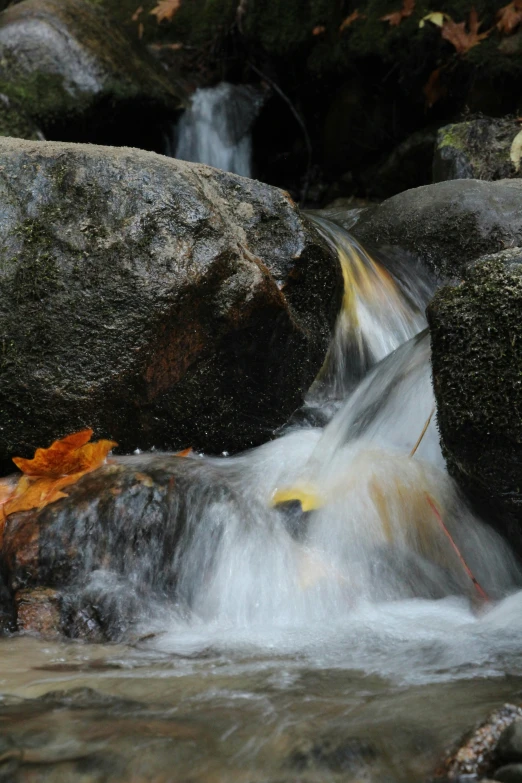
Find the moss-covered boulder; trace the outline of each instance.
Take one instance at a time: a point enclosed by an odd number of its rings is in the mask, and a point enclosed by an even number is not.
[[[266,440],[300,403],[323,361],[343,291],[337,258],[283,192],[249,179],[133,149],[0,139],[0,455],[0,464],[86,425],[119,442],[123,450],[194,447],[212,451],[238,449]]]
[[[495,180],[522,176],[521,158],[522,152],[522,137],[520,124],[514,120],[481,118],[443,127],[438,132],[433,164],[433,178],[435,182],[454,179],[471,178],[486,180]]]
[[[81,0],[25,0],[0,13],[0,90],[50,138],[96,141],[107,143],[135,143],[146,148],[161,150],[162,142],[162,125],[172,120],[181,104],[179,93],[145,49],[139,51],[105,16],[102,11]]]
[[[518,248],[485,257],[469,268],[460,284],[443,288],[437,293],[428,310],[431,335],[434,386],[438,408],[438,420],[443,450],[450,472],[482,512],[495,521],[497,527],[522,555],[522,322],[520,316],[522,309],[522,250]]]
[[[405,191],[385,201],[377,207],[364,213],[352,230],[355,236],[367,247],[388,246],[411,253],[439,277],[460,277],[467,265],[481,256],[510,247],[522,245],[522,181],[517,179],[492,182],[463,179],[438,183]]]

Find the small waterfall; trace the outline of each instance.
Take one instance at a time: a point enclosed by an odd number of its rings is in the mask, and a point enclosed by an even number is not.
[[[204,163],[219,169],[248,177],[252,176],[252,154],[251,129],[264,100],[263,92],[249,85],[234,85],[223,81],[214,87],[197,89],[193,94],[190,107],[184,112],[177,129],[166,142],[166,154],[183,160]]]
[[[386,666],[388,635],[416,655],[427,639],[421,624],[436,623],[428,638],[444,645],[449,662],[466,660],[480,644],[488,651],[487,627],[495,627],[497,608],[483,612],[484,622],[475,630],[475,605],[485,610],[488,599],[502,599],[497,612],[513,612],[510,595],[522,581],[520,570],[504,541],[472,513],[446,471],[439,445],[431,377],[430,344],[422,311],[431,287],[427,278],[408,279],[407,266],[374,259],[341,228],[318,216],[314,222],[338,251],[345,281],[344,303],[326,365],[310,396],[318,409],[326,410],[324,426],[311,426],[306,418],[263,446],[232,457],[210,458],[203,455],[175,458],[176,491],[171,501],[169,523],[145,540],[129,575],[124,569],[113,578],[91,568],[84,588],[88,604],[137,592],[144,634],[160,632],[156,645],[165,650],[203,648],[210,644],[234,648],[268,646],[270,650],[323,649],[326,638],[359,668]],[[408,666],[398,656],[397,668],[408,677]],[[165,538],[174,532],[176,544],[166,548]],[[445,638],[455,632],[460,641],[454,645]]]

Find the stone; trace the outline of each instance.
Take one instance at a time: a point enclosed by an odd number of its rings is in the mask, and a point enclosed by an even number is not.
[[[514,140],[521,132],[521,125],[513,119],[495,119],[483,117],[465,122],[448,125],[438,131],[433,162],[433,181],[437,182],[464,178],[486,180],[490,181],[522,176],[520,164],[520,149],[516,166],[510,156]]]
[[[126,452],[155,448],[176,450],[188,447],[215,452],[238,450],[265,441],[297,408],[323,362],[342,297],[342,279],[337,258],[284,192],[252,180],[135,149],[0,139],[0,339],[0,467],[9,472],[11,456],[32,456],[35,446],[47,446],[56,438],[91,425],[97,437],[110,437]]]
[[[37,634],[49,639],[60,637],[60,611],[57,591],[46,588],[36,588],[34,589],[22,589],[17,591],[14,598],[16,608],[17,624],[18,631]]]
[[[518,720],[511,724],[502,734],[499,740],[497,748],[497,758],[504,764],[511,762],[522,762],[522,720]]]
[[[522,327],[520,317],[522,302],[522,249],[513,249],[482,258],[467,270],[462,283],[445,287],[438,291],[427,309],[431,335],[433,376],[442,448],[449,471],[482,514],[493,520],[496,528],[505,536],[518,552],[522,553],[522,489],[520,469],[522,458],[522,421],[519,413],[522,409]]]
[[[435,779],[442,778],[449,781],[457,781],[467,779],[487,778],[491,776],[495,763],[496,746],[503,731],[515,721],[522,719],[522,708],[512,704],[504,704],[503,706],[490,713],[487,718],[461,739],[435,772]]]
[[[501,783],[522,783],[522,764],[509,764],[498,769],[493,775],[493,780],[498,781]]]
[[[16,104],[25,115],[42,130],[47,138],[115,144],[131,144],[161,151],[163,143],[162,128],[174,119],[182,104],[182,98],[159,66],[144,48],[139,49],[97,8],[83,0],[24,0],[0,13],[0,92]],[[13,135],[29,136],[23,126],[21,134],[14,125]]]
[[[362,214],[352,230],[357,239],[370,250],[379,247],[390,247],[410,253],[439,278],[460,278],[467,265],[482,256],[522,245],[522,181],[517,179],[492,182],[462,179],[438,183],[408,190],[385,201],[380,205]]]
[[[134,641],[141,636],[140,628],[145,623],[149,632],[155,611],[160,618],[175,605],[190,608],[198,587],[193,574],[210,575],[214,558],[227,525],[235,520],[240,527],[254,514],[262,515],[266,508],[260,499],[243,497],[227,471],[199,459],[163,454],[119,458],[82,478],[66,490],[68,496],[43,508],[9,515],[5,523],[0,564],[21,630],[28,619],[28,612],[22,601],[35,603],[35,595],[50,599],[60,610],[59,629],[68,637],[95,642],[110,640]],[[213,533],[193,545],[199,526]],[[42,604],[36,602],[36,619]],[[190,547],[190,558],[185,557]]]

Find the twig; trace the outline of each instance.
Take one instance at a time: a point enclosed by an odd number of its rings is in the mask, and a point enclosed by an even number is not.
[[[489,603],[491,599],[483,589],[469,567],[446,526],[435,504],[429,494],[426,492],[426,497],[428,502],[445,534],[448,538],[466,573],[469,577],[482,600]]]
[[[414,456],[428,428],[435,410],[435,405],[431,411],[428,418],[425,423],[422,431],[410,454],[410,458]]]
[[[289,98],[275,82],[252,63],[250,62],[247,64],[284,100],[302,130],[307,150],[307,167],[305,180],[300,199],[300,206],[303,206],[307,196],[310,183],[312,162],[312,143],[303,119]]]

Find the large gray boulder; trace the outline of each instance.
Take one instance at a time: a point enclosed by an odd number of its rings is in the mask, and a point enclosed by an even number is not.
[[[427,310],[431,333],[434,388],[437,401],[441,443],[449,471],[472,500],[506,537],[522,556],[522,360],[522,249],[518,248],[482,258],[466,272],[464,282],[439,289]]]
[[[166,124],[174,118],[181,105],[180,94],[144,47],[139,49],[106,17],[101,9],[83,0],[24,0],[0,13],[0,94],[4,95],[39,127],[47,138],[117,144],[130,144],[160,151],[163,143],[162,134]],[[6,122],[6,103],[0,102],[0,132],[3,125],[15,135],[33,138],[32,128]]]
[[[522,244],[522,181],[514,179],[495,182],[462,179],[444,182],[408,190],[385,201],[379,206],[362,214],[352,232],[362,243],[370,248],[389,246],[411,253],[439,277],[459,277],[470,262],[484,255]]]
[[[264,441],[298,406],[324,360],[342,294],[342,282],[337,259],[284,192],[261,183],[212,169],[133,149],[0,139],[0,464],[7,469],[12,455],[29,455],[35,446],[44,446],[57,437],[90,425],[97,434],[117,440],[123,450],[192,447],[216,452],[240,449]]]

